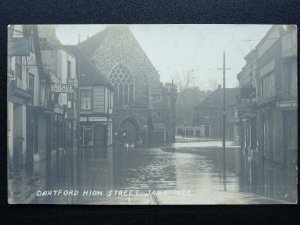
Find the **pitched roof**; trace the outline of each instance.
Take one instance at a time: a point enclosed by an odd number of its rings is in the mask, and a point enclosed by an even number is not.
[[[202,100],[195,108],[206,107],[222,107],[223,103],[223,89],[221,88],[219,88],[217,89]],[[239,88],[227,88],[225,89],[226,101],[226,106],[233,105],[237,103],[237,97],[239,94]]]
[[[88,58],[93,55],[94,52],[97,48],[102,42],[105,38],[106,36],[109,32],[109,28],[105,28],[105,29],[97,33],[91,37],[82,42],[81,41],[78,45],[78,47],[83,54]]]
[[[64,45],[63,47],[72,54],[77,57],[76,58],[78,63],[80,74],[79,81],[79,85],[84,86],[98,86],[96,85],[106,86],[112,90],[114,89],[110,82],[106,79],[104,75],[91,63],[86,58],[78,48],[77,46],[73,45]]]
[[[137,46],[138,52],[142,55],[139,55],[141,61],[150,68],[151,68],[151,72],[154,77],[159,79],[159,75],[156,69],[153,65],[149,58],[142,48],[140,44],[136,39],[129,27],[126,25],[109,25],[104,29],[93,35],[93,36],[78,44],[78,47],[85,57],[86,56],[88,60],[93,60],[93,56],[95,52],[99,47],[103,47],[102,51],[107,54],[111,54],[111,50],[109,45],[106,43],[113,41],[110,39],[115,39],[120,34],[125,34],[127,38],[131,39],[132,40],[134,45]],[[139,68],[141,67],[140,65]]]

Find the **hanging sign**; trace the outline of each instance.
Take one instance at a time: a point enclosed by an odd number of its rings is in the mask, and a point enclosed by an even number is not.
[[[30,55],[29,48],[29,42],[28,38],[9,38],[8,40],[7,51],[7,55],[10,56],[28,56]]]
[[[51,92],[58,93],[73,93],[73,86],[69,84],[62,84],[56,83],[52,83],[51,86]]]

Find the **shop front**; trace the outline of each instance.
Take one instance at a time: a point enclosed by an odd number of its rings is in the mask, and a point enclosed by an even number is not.
[[[81,118],[80,116],[79,138],[79,143],[81,148],[84,149],[94,149],[94,155],[95,157],[106,158],[107,156],[107,146],[112,144],[110,132],[112,124],[112,120],[110,118],[109,120],[105,117],[100,117],[88,116],[86,117],[82,116]]]

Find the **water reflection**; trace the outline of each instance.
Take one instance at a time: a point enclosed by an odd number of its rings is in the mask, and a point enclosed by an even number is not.
[[[179,147],[178,143],[170,147],[156,148],[141,148],[127,149],[118,147],[103,149],[96,149],[90,148],[80,149],[79,153],[66,151],[56,152],[51,163],[50,173],[45,175],[43,190],[57,189],[78,190],[80,194],[76,196],[52,196],[35,198],[31,203],[47,203],[96,204],[235,204],[268,203],[282,203],[271,199],[276,198],[286,200],[289,186],[287,182],[287,177],[279,170],[265,164],[264,169],[260,168],[260,164],[238,147],[232,146],[226,148],[226,192],[224,192],[223,163],[222,148],[215,142],[202,144],[196,143],[188,144],[195,147]],[[128,193],[132,190],[138,190],[142,192],[155,191],[188,191],[191,195],[178,196],[174,195],[132,196]],[[113,190],[122,190],[122,192],[111,196],[107,196],[108,192]],[[107,153],[99,156],[99,151]],[[86,195],[81,194],[86,191]],[[47,171],[44,167],[43,171]]]

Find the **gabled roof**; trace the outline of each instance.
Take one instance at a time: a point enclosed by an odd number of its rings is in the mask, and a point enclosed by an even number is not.
[[[109,33],[109,28],[105,28],[105,29],[97,33],[91,37],[82,42],[81,41],[78,45],[78,47],[83,54],[88,57],[90,57],[98,47],[103,41],[108,33]]]
[[[223,105],[223,88],[219,88],[217,89],[202,100],[202,102],[198,104],[195,108],[206,107],[222,107]],[[237,104],[237,97],[239,94],[239,88],[227,88],[225,89],[226,101],[226,106]]]
[[[105,86],[111,89],[111,90],[115,90],[111,84],[99,70],[91,63],[86,58],[78,48],[77,46],[73,45],[64,45],[63,47],[68,51],[75,56],[78,63],[79,77],[79,85],[82,86],[96,86],[100,85],[101,86]]]
[[[108,26],[104,29],[93,35],[93,36],[78,44],[78,47],[85,57],[90,60],[93,60],[93,55],[97,49],[101,49],[101,52],[105,55],[101,57],[106,57],[106,55],[112,54],[111,49],[114,47],[110,45],[114,41],[111,39],[117,39],[119,34],[124,34],[126,38],[130,39],[132,46],[136,47],[136,51],[141,55],[134,55],[135,57],[139,57],[140,61],[143,61],[144,66],[150,68],[151,73],[154,77],[159,79],[160,76],[147,55],[142,48],[140,44],[136,39],[130,29],[127,25],[117,25],[113,24]],[[140,65],[136,68],[144,67]],[[128,44],[125,42],[121,44]]]

